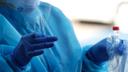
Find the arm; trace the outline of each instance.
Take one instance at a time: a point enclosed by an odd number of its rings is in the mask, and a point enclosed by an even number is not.
[[[90,72],[107,72],[107,66],[106,62],[110,59],[110,54],[109,56],[107,48],[110,47],[111,47],[112,43],[111,45],[107,40],[108,39],[104,39],[100,41],[91,47],[87,50],[86,51],[83,55],[84,58],[83,63],[83,71],[85,67],[86,70],[86,67],[89,71]],[[123,43],[125,42],[122,40],[121,40],[119,44],[115,49],[115,51],[117,54],[122,55],[123,54],[123,50],[121,50],[125,48],[125,47]]]
[[[17,72],[25,71],[26,72],[26,71],[29,66],[30,65],[28,65],[31,60],[34,56],[37,56],[43,53],[43,49],[52,47],[54,46],[54,42],[58,39],[56,37],[52,36],[47,36],[39,35],[35,33],[29,34],[21,37],[20,35],[15,29],[8,21],[7,19],[2,16],[1,15],[0,22],[1,20],[0,24],[1,30],[0,29],[1,35],[0,39],[1,41],[1,46],[5,46],[3,48],[6,48],[7,47],[12,49],[12,52],[11,52],[7,54],[8,55],[4,54],[0,57],[6,62],[6,66],[7,66],[14,71]],[[6,45],[2,45],[2,43],[4,44]],[[7,48],[6,50],[4,51],[8,50]],[[9,46],[14,46],[12,47]],[[5,70],[7,69],[2,69]],[[0,48],[2,49],[2,47]]]
[[[21,37],[21,36],[10,23],[4,16],[0,15],[0,36],[1,34],[0,39],[3,44],[4,41],[4,43],[9,45],[16,46],[18,43]]]
[[[14,71],[19,72],[24,71],[26,70],[22,70],[15,65],[12,61],[10,55],[13,51],[18,43],[21,37],[21,36],[10,23],[4,16],[0,15],[0,63],[3,63],[1,64],[0,65],[0,72],[12,72]]]
[[[6,55],[12,52],[15,47],[19,41],[21,37],[20,35],[13,27],[9,22],[4,16],[0,15],[0,51],[1,55]]]
[[[20,68],[18,69],[18,67],[13,64],[9,59],[10,57],[9,56],[10,52],[11,54],[13,50],[17,44],[21,36],[20,35],[13,27],[4,16],[0,15],[0,72],[13,72],[13,68],[17,68],[18,71],[20,72]]]

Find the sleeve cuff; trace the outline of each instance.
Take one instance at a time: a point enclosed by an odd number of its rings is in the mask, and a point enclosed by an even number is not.
[[[15,64],[12,60],[10,55],[6,55],[8,56],[3,56],[6,61],[14,71],[15,72],[29,72],[31,69],[31,64],[29,64],[23,67],[19,67],[16,65]]]

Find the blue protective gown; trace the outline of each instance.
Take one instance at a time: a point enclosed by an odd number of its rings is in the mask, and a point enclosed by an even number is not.
[[[0,54],[1,52],[0,61],[0,72],[44,72],[107,72],[106,67],[104,64],[100,65],[97,65],[95,64],[91,61],[86,58],[85,54],[87,50],[89,47],[90,46],[85,46],[84,49],[87,49],[83,51],[75,36],[73,29],[70,22],[59,9],[49,4],[45,3],[41,3],[33,12],[29,13],[23,13],[21,9],[17,10],[12,8],[12,7],[1,4],[0,7],[0,15],[1,13],[0,20]],[[41,34],[53,36],[57,36],[58,37],[58,41],[56,42],[54,47],[49,49],[45,49],[43,54],[39,56],[33,58],[29,64],[23,68],[22,69],[15,66],[12,62],[9,56],[9,55],[13,50],[19,41],[22,35],[24,35],[33,32],[37,32]]]

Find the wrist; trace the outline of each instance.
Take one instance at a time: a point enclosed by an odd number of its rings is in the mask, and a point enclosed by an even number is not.
[[[86,56],[88,59],[89,60],[98,65],[102,64],[103,63],[109,59],[103,56],[103,58],[101,54],[101,56],[97,56],[97,54],[90,50],[88,52],[87,50]]]
[[[17,59],[15,55],[12,53],[10,56],[12,61],[17,67],[21,68],[25,67],[21,64],[20,63]]]
[[[87,52],[86,55],[87,59],[91,61],[96,64],[100,64],[100,62],[95,59],[94,55],[89,52]]]

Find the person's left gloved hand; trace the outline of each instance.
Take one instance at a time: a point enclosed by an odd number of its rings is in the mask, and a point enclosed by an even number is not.
[[[41,55],[44,51],[44,49],[53,47],[54,46],[54,42],[57,41],[57,37],[53,36],[41,36],[37,34],[33,33],[34,34],[29,34],[22,37],[19,43],[14,50],[11,55],[11,58],[14,64],[21,68],[22,67],[26,66],[34,56],[36,56]]]
[[[107,43],[108,43],[106,39],[105,39],[101,40],[101,41],[97,43],[88,50],[86,54],[87,58],[92,61],[96,64],[100,64],[104,62],[109,60],[110,59],[110,55],[108,54],[107,47]],[[115,51],[117,54],[122,55],[123,53],[124,47],[125,49],[123,42],[123,40],[121,40],[118,46]]]

